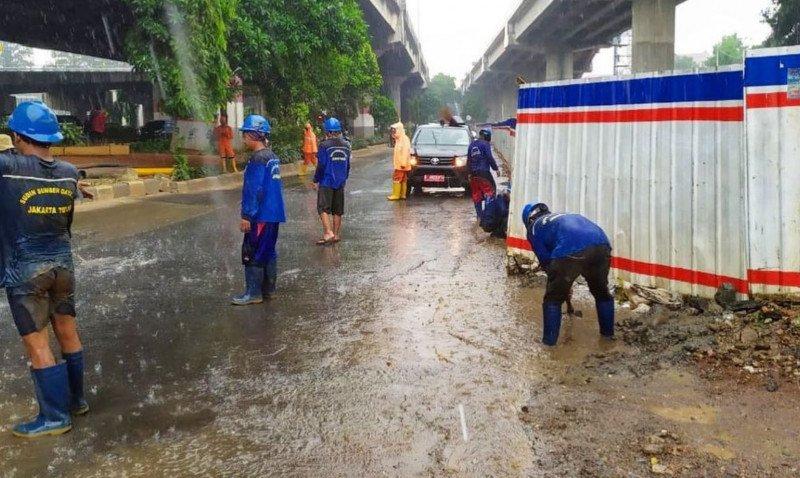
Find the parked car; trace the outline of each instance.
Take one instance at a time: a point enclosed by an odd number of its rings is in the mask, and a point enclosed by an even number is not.
[[[140,130],[139,139],[142,140],[170,139],[174,133],[176,128],[176,124],[174,120],[154,120],[145,124]]]
[[[467,168],[467,162],[468,148],[472,138],[468,126],[445,126],[437,123],[418,126],[412,140],[412,170],[409,176],[409,185],[414,193],[420,193],[423,187],[432,187],[463,188],[469,192],[469,174]]]

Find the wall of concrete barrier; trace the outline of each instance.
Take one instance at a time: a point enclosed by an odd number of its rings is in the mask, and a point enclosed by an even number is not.
[[[710,297],[723,282],[733,284],[739,292],[795,293],[800,290],[800,172],[797,167],[800,124],[800,83],[794,100],[795,63],[800,67],[800,48],[752,50],[744,66],[716,71],[643,75],[605,79],[576,80],[526,85],[520,89],[510,228],[508,246],[514,254],[530,253],[519,213],[526,202],[546,201],[554,211],[579,212],[598,222],[607,232],[614,245],[614,274],[633,283],[659,287],[686,294]]]

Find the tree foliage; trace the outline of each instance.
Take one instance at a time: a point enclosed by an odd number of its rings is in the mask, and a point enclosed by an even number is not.
[[[488,112],[485,105],[485,99],[483,93],[479,91],[470,90],[463,98],[463,113],[472,117],[475,122],[483,122],[488,120]]]
[[[772,32],[764,46],[781,46],[796,45],[800,44],[800,0],[773,0],[774,8],[764,12],[764,18],[767,24],[772,28]]]
[[[372,102],[372,114],[377,128],[379,132],[386,132],[390,126],[399,120],[395,104],[391,99],[383,95],[376,95]]]
[[[461,103],[461,93],[456,89],[455,78],[442,74],[437,74],[430,81],[427,89],[419,93],[409,101],[409,119],[416,124],[421,124],[431,122],[438,121],[440,111],[443,107],[447,106],[454,110],[457,110],[456,106]]]
[[[231,96],[230,80],[232,76],[227,56],[228,50],[228,26],[235,18],[238,0],[125,0],[136,18],[135,26],[127,33],[125,40],[126,57],[138,70],[149,72],[164,93],[164,110],[178,117],[209,119],[221,104]]]
[[[694,70],[699,66],[691,56],[685,55],[675,55],[675,70]]]
[[[295,122],[301,128],[311,113],[323,110],[345,117],[353,116],[359,103],[379,89],[382,81],[376,57],[370,45],[367,27],[356,0],[332,0],[324,2],[317,0],[241,0],[239,14],[231,26],[230,64],[238,71],[245,81],[258,87],[263,96],[269,114]]]
[[[745,51],[745,45],[741,38],[736,34],[724,36],[714,47],[712,56],[705,61],[705,67],[713,67],[736,64],[741,64],[743,60]]]

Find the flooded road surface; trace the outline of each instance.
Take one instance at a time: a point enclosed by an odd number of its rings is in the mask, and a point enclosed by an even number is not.
[[[315,193],[296,180],[286,181],[289,222],[280,228],[279,292],[272,302],[247,308],[232,308],[228,299],[243,288],[238,221],[238,190],[191,195],[168,195],[120,203],[113,207],[86,206],[76,218],[80,327],[86,346],[90,415],[76,420],[74,431],[64,436],[28,442],[11,437],[10,426],[35,411],[25,358],[4,301],[0,307],[0,476],[538,476],[649,476],[654,465],[678,476],[794,476],[799,455],[798,390],[786,387],[776,394],[738,392],[736,384],[708,384],[685,367],[661,364],[622,344],[600,345],[593,308],[584,289],[577,294],[585,318],[565,321],[561,346],[550,353],[539,348],[541,287],[523,286],[524,280],[506,277],[504,245],[476,228],[472,203],[460,194],[425,195],[400,204],[386,202],[391,177],[389,155],[382,153],[355,166],[348,190],[343,243],[326,249],[313,244],[321,233],[315,211]]]
[[[343,243],[326,249],[313,244],[321,232],[315,212],[315,193],[297,181],[287,181],[288,223],[280,229],[280,290],[273,302],[236,310],[227,303],[243,286],[239,260],[238,190],[155,198],[81,212],[76,219],[80,327],[86,346],[90,412],[67,436],[30,442],[14,440],[8,432],[11,423],[35,411],[24,359],[5,304],[0,309],[4,325],[0,332],[3,360],[0,385],[0,457],[3,475],[162,476],[193,474],[248,476],[275,474],[315,476],[428,474],[448,470],[483,474],[505,474],[532,466],[531,441],[517,417],[518,404],[525,401],[530,362],[535,355],[532,292],[510,286],[505,274],[503,245],[477,229],[470,201],[459,193],[418,197],[405,203],[389,203],[390,161],[384,153],[355,167],[348,191]]]

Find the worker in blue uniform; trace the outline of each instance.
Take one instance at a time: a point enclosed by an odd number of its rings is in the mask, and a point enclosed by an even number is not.
[[[547,274],[547,287],[543,302],[543,343],[548,346],[555,346],[560,332],[562,304],[569,298],[572,285],[579,275],[584,277],[595,300],[601,337],[612,339],[614,335],[614,301],[608,289],[608,279],[611,255],[611,245],[604,231],[597,225],[588,219],[578,214],[556,214],[551,212],[545,203],[526,204],[522,213],[522,219],[527,231],[527,238],[543,269]]]
[[[71,229],[75,200],[78,196],[78,171],[72,164],[54,159],[49,147],[64,140],[54,111],[41,102],[27,101],[19,104],[10,117],[8,124],[17,154],[0,153],[0,287],[4,287],[13,319],[23,342],[30,364],[39,411],[34,420],[16,425],[11,432],[16,436],[27,438],[66,433],[72,428],[71,414],[83,415],[90,409],[84,397],[84,364],[83,347],[77,331],[76,320],[74,268],[71,247]],[[48,336],[48,325],[52,325],[63,360],[58,360],[51,349]]]
[[[249,115],[245,119],[241,128],[244,144],[252,152],[245,169],[242,194],[240,231],[244,233],[242,249],[242,262],[244,266],[246,289],[243,294],[232,299],[232,305],[242,306],[261,303],[272,296],[276,290],[277,272],[277,252],[276,248],[280,224],[286,221],[280,165],[280,160],[270,147],[269,139],[271,130],[270,123],[261,115]]]
[[[480,227],[486,232],[491,234],[491,237],[502,238],[507,238],[508,221],[510,202],[510,196],[508,192],[503,192],[484,199],[481,205],[480,222]]]
[[[481,221],[482,203],[485,199],[492,197],[496,194],[497,186],[491,171],[500,171],[492,152],[491,142],[492,134],[490,130],[486,129],[481,129],[478,138],[472,141],[468,148],[468,165],[470,176],[470,185],[472,201],[475,207],[476,215],[479,222]]]
[[[345,206],[345,186],[350,174],[352,150],[350,142],[343,135],[342,125],[338,119],[331,117],[324,121],[324,130],[327,138],[319,145],[317,167],[312,185],[317,191],[317,209],[323,228],[323,236],[316,243],[320,245],[328,245],[337,243],[341,241],[341,229]]]

